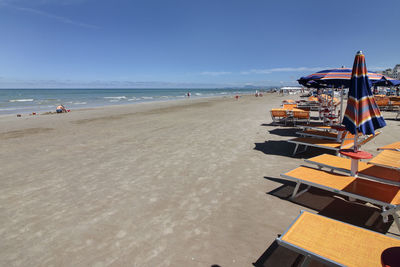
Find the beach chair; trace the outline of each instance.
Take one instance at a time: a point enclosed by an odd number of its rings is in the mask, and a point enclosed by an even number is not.
[[[348,197],[351,199],[357,199],[363,201],[382,207],[382,211],[381,214],[385,223],[389,221],[388,216],[392,215],[399,230],[400,230],[400,221],[397,213],[400,209],[400,188],[397,186],[381,183],[374,181],[350,176],[342,174],[328,172],[309,167],[302,166],[281,175],[281,177],[292,181],[297,182],[291,198],[293,199],[306,192],[311,186],[340,195]],[[298,192],[301,184],[307,185],[307,188],[299,192]]]
[[[310,122],[310,111],[307,111],[293,110],[293,120],[294,126],[296,126],[296,122],[305,122],[307,124],[311,123]]]
[[[368,164],[365,162],[360,161],[358,164],[358,177],[363,178],[374,180],[379,182],[384,183],[400,186],[400,172],[389,168]],[[319,156],[313,157],[309,159],[305,159],[305,162],[315,165],[319,167],[319,169],[326,168],[332,171],[337,171],[346,173],[350,175],[351,169],[351,159],[346,158],[332,155],[328,154],[324,154]]]
[[[390,99],[388,97],[380,98],[380,97],[375,99],[377,105],[380,110],[388,110],[388,109],[390,105]]]
[[[270,111],[273,122],[273,124],[276,124],[284,122],[285,126],[287,123],[287,122],[289,115],[287,110],[281,109],[273,109]]]
[[[309,137],[322,139],[333,140],[337,140],[338,138],[338,133],[327,131],[328,128],[320,128],[321,130],[306,129],[306,130],[300,132],[296,132],[296,134],[300,135],[302,137]],[[341,137],[340,135],[339,137],[340,141],[342,136]],[[343,136],[344,132],[342,132],[342,134]]]
[[[383,150],[383,151],[378,154],[378,155],[368,162],[368,164],[372,164],[378,166],[389,168],[399,171],[400,171],[400,154],[398,151],[388,150]]]
[[[341,143],[333,140],[320,139],[309,137],[300,137],[288,140],[288,142],[296,144],[294,151],[292,155],[306,151],[308,147],[314,147],[326,149],[335,151],[336,155],[338,155],[340,149],[348,149],[354,146],[354,135],[346,131],[343,135]],[[367,136],[359,135],[362,139],[359,140],[357,144],[360,147],[371,140],[376,136],[380,134],[380,132],[376,132],[375,135],[369,135]],[[304,148],[301,152],[297,152],[298,149],[303,144]]]
[[[317,260],[329,266],[382,266],[381,261],[381,254],[388,248],[400,246],[400,240],[396,238],[391,237],[359,227],[305,211],[301,211],[300,215],[295,219],[287,230],[277,239],[277,243],[281,246],[301,254],[305,256],[301,266],[307,266],[311,260]]]
[[[297,108],[297,104],[283,104],[283,109],[290,110],[295,109],[293,108]]]

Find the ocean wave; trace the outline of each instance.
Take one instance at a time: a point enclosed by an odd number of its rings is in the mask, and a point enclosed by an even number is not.
[[[135,98],[128,99],[128,101],[137,101],[138,99],[134,97]]]
[[[33,99],[11,99],[13,100],[9,100],[9,102],[31,102],[35,100]]]
[[[145,96],[141,97],[141,99],[153,99],[153,97],[150,97]]]
[[[75,102],[72,104],[77,105],[85,105],[88,103],[86,102]]]
[[[195,93],[196,96],[200,96],[204,94],[201,93]]]
[[[118,100],[123,99],[127,99],[127,97],[125,96],[113,96],[111,97],[104,97],[104,99],[113,99]]]
[[[18,110],[29,109],[29,107],[21,107],[19,108],[0,108],[0,111],[11,111]]]

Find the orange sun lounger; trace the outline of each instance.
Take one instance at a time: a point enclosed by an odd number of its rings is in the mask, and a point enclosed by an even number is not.
[[[400,188],[397,186],[385,184],[373,181],[340,174],[328,172],[309,167],[301,166],[280,176],[286,179],[291,180],[297,183],[295,188],[291,197],[292,199],[306,192],[311,186],[351,198],[368,202],[382,207],[382,211],[381,214],[384,222],[388,222],[388,215],[392,215],[400,231],[400,222],[398,214],[396,213],[400,208]],[[308,185],[306,189],[298,192],[301,184]]]
[[[389,150],[400,151],[400,142],[396,142],[379,148],[376,150]]]
[[[270,114],[271,112],[271,117],[273,121],[273,124],[276,124],[280,122],[284,122],[285,126],[286,125],[288,117],[289,117],[288,111],[284,109],[271,109]]]
[[[336,132],[326,131],[314,129],[304,129],[306,130],[299,132],[297,132],[295,133],[303,137],[309,137],[322,139],[333,140],[337,140],[338,138],[338,133]]]
[[[368,164],[365,162],[359,161],[358,166],[358,177],[364,178],[375,180],[379,182],[391,184],[395,185],[400,186],[400,172],[392,169]],[[305,159],[305,162],[316,165],[321,168],[326,168],[343,172],[349,174],[351,170],[351,159],[346,158],[327,154],[322,155],[318,156],[307,159]]]
[[[387,150],[381,151],[378,155],[368,162],[368,164],[371,164],[388,168],[391,168],[400,171],[400,153],[397,151]]]
[[[391,237],[349,224],[305,211],[302,211],[291,225],[277,240],[278,244],[305,256],[302,266],[307,266],[311,259],[317,260],[329,266],[347,266],[351,267],[360,266],[382,266],[381,261],[381,254],[386,249],[392,247],[400,246],[400,240],[396,238]]]
[[[354,135],[348,132],[344,133],[341,143],[333,140],[328,140],[320,139],[309,137],[301,137],[288,140],[288,142],[296,144],[294,151],[292,155],[295,155],[300,145],[304,146],[303,150],[298,153],[305,152],[309,146],[314,147],[326,149],[335,151],[337,155],[340,149],[346,149],[350,148],[354,146]],[[358,145],[359,147],[371,140],[376,136],[380,134],[380,132],[376,132],[375,135],[362,136],[364,140],[359,140]]]

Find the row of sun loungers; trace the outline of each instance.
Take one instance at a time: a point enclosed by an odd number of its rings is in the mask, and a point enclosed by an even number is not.
[[[298,127],[304,129],[295,133],[300,136],[287,141],[295,145],[293,155],[297,154],[300,147],[304,145],[303,153],[309,146],[334,151],[337,155],[325,154],[305,160],[305,162],[313,166],[302,166],[280,175],[283,178],[295,182],[291,200],[303,194],[313,187],[347,198],[351,201],[357,200],[371,204],[381,209],[380,213],[385,223],[392,219],[400,231],[400,217],[398,213],[400,209],[400,142],[379,148],[382,151],[368,162],[358,162],[358,172],[352,171],[352,160],[338,156],[340,150],[354,147],[354,135],[338,127],[322,125],[310,122],[308,112],[308,121]],[[381,255],[384,250],[395,246],[400,247],[400,239],[390,237],[362,228],[308,212],[303,211],[284,234],[277,239],[278,244],[306,256],[302,266],[306,266],[312,258],[331,266],[381,266]],[[286,102],[292,105],[279,109],[272,109],[271,113],[274,123],[286,123],[292,119],[296,127],[294,120],[296,108],[292,103]],[[381,133],[376,131],[375,135],[357,135],[357,147],[363,146]]]
[[[273,109],[270,111],[273,122],[273,124],[279,124],[284,123],[282,124],[287,125],[287,123],[291,121],[295,125],[300,122],[304,122],[308,124],[309,124],[310,120],[310,111],[308,111],[297,108],[297,104],[293,103],[284,103],[282,108]]]
[[[391,215],[400,231],[400,218],[398,214],[400,210],[400,154],[399,150],[400,142],[378,149],[383,151],[367,163],[360,161],[358,176],[354,177],[348,175],[350,171],[350,159],[324,154],[305,161],[318,167],[301,166],[280,176],[295,182],[296,186],[291,197],[293,199],[306,192],[311,186],[346,197],[352,200],[360,200],[381,207],[381,214],[384,222],[388,222]],[[398,239],[318,215],[307,212],[302,212],[283,235],[277,239],[278,244],[306,256],[302,266],[306,266],[312,258],[331,266],[381,266],[381,254],[387,249],[400,246],[400,240]],[[299,192],[301,184],[307,185],[307,188]],[[322,168],[332,169],[330,172],[322,170]]]

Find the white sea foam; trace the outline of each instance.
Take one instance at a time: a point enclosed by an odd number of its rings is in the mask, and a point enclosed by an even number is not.
[[[145,96],[141,97],[141,99],[153,99],[153,97],[148,97]]]
[[[85,105],[88,103],[86,102],[75,102],[72,104],[79,105]]]
[[[116,99],[117,100],[124,99],[128,98],[125,96],[114,96],[110,97],[104,97],[104,99]]]
[[[200,96],[204,94],[201,93],[195,93],[196,96]]]
[[[35,100],[33,99],[11,99],[13,100],[9,100],[9,102],[31,102]]]
[[[127,100],[130,101],[137,101],[138,99],[134,97],[130,99]]]

